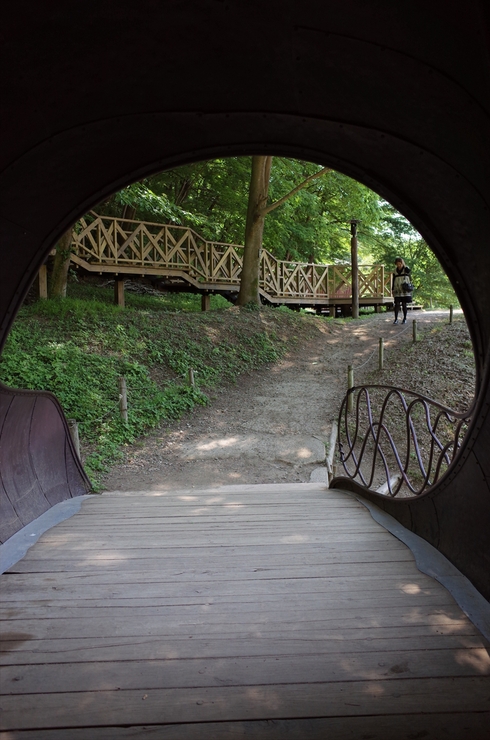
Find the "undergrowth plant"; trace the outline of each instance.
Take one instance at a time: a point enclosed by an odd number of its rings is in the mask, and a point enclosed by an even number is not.
[[[156,300],[147,297],[143,307],[122,309],[92,296],[41,301],[25,306],[19,313],[0,359],[0,380],[8,386],[51,391],[57,396],[67,417],[78,421],[84,464],[96,490],[100,487],[100,479],[107,466],[122,456],[123,447],[165,420],[177,419],[197,405],[209,403],[206,391],[224,382],[234,382],[239,375],[276,360],[282,355],[286,345],[286,336],[280,337],[270,322],[264,323],[259,312],[246,312],[235,309],[205,313],[164,313]],[[128,424],[122,421],[119,414],[118,379],[125,376],[128,392]],[[185,384],[189,368],[194,370],[196,387]],[[298,317],[291,313],[286,322],[298,323]]]

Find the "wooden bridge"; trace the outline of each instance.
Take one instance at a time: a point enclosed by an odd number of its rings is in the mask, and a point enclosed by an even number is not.
[[[194,292],[204,294],[217,293],[232,296],[238,292],[243,261],[243,246],[239,245],[208,241],[188,227],[114,218],[93,214],[81,219],[73,230],[72,261],[89,272],[110,273],[122,282],[124,276],[139,275],[155,276],[162,279],[162,288]],[[262,250],[260,268],[260,294],[265,304],[291,304],[303,307],[314,307],[319,310],[331,306],[351,306],[351,265],[332,265],[294,262],[279,260],[266,250]],[[385,274],[383,265],[360,265],[359,270],[359,305],[380,305],[391,302],[390,274]]]

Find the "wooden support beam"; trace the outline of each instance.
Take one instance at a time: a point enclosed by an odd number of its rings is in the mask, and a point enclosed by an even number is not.
[[[38,277],[39,299],[48,299],[47,276],[47,267],[44,263],[39,270]]]
[[[204,311],[209,311],[210,309],[210,294],[204,292],[201,296],[201,310]]]
[[[352,218],[351,222],[351,284],[352,306],[352,319],[359,319],[359,290],[358,257],[357,225],[358,221]]]
[[[124,279],[116,277],[114,285],[114,303],[119,306],[123,307],[125,306],[124,289]]]

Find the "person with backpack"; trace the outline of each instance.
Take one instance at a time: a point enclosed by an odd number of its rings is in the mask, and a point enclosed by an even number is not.
[[[392,292],[394,299],[394,312],[395,318],[393,323],[398,325],[398,316],[401,308],[403,315],[402,323],[406,324],[408,303],[412,302],[413,286],[411,280],[411,271],[400,256],[395,259],[395,269],[392,275]]]

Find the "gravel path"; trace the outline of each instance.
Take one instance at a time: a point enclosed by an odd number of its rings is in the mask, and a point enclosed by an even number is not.
[[[210,406],[199,409],[178,422],[165,426],[128,448],[125,462],[114,467],[104,480],[105,490],[176,490],[213,487],[218,485],[308,481],[312,470],[318,467],[324,459],[332,424],[337,415],[346,388],[347,364],[354,364],[356,386],[377,367],[379,336],[384,338],[386,364],[395,347],[412,342],[412,319],[422,326],[448,320],[448,312],[427,311],[410,314],[406,325],[394,326],[392,314],[379,314],[356,321],[320,322],[318,338],[294,350],[273,366],[238,379],[236,384],[214,392]]]

